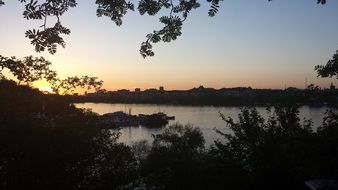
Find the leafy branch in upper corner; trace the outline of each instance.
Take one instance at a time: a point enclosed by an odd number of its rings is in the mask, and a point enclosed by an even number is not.
[[[220,0],[211,0],[207,0],[207,2],[211,3],[210,10],[209,8],[208,14],[211,18],[212,17],[216,15],[218,13],[219,9],[219,4]],[[221,0],[222,1],[224,0]]]
[[[43,20],[43,24],[39,27],[43,29],[34,29],[25,31],[25,36],[31,40],[31,44],[35,46],[35,52],[41,52],[47,49],[49,53],[54,54],[57,50],[57,46],[59,45],[64,48],[66,44],[61,35],[69,35],[71,31],[65,27],[61,24],[60,17],[71,8],[77,6],[76,0],[47,0],[42,3],[36,0],[31,0],[27,3],[26,0],[18,0],[22,3],[25,3],[25,9],[23,13],[24,18],[28,20]],[[56,17],[57,20],[53,27],[47,27],[47,17]]]
[[[190,11],[199,7],[200,7],[200,3],[195,0],[186,1],[184,0],[180,0],[178,4],[174,4],[172,0],[161,0],[157,1],[147,0],[141,0],[139,3],[138,9],[141,15],[147,13],[150,15],[154,15],[163,7],[170,10],[170,14],[167,16],[163,16],[158,19],[165,26],[161,29],[153,32],[154,33],[147,34],[147,40],[141,43],[140,53],[144,58],[148,56],[152,56],[155,54],[152,50],[152,43],[157,43],[161,41],[166,42],[170,42],[177,39],[177,37],[181,35],[182,26],[184,21],[186,20],[188,15]]]
[[[49,28],[45,28],[45,29],[41,31],[39,30],[34,30],[36,29],[26,31],[25,35],[30,39],[31,39],[31,44],[35,46],[35,51],[37,52],[41,52],[45,50],[47,48],[48,52],[52,54],[56,53],[57,49],[57,45],[60,45],[64,48],[66,44],[63,39],[60,35],[62,34],[66,34],[66,35],[70,34],[70,30],[67,28],[62,26],[60,22],[57,22],[54,27]]]
[[[124,0],[108,0],[110,1],[104,0],[96,0],[96,4],[98,5],[97,10],[97,16],[100,17],[105,16],[110,17],[111,20],[115,22],[117,26],[121,26],[122,24],[122,17],[126,14],[128,10],[134,11],[134,4],[128,1],[128,2]]]
[[[76,0],[45,0],[41,1],[35,0],[20,0],[18,1],[25,4],[25,9],[22,15],[28,20],[42,20],[43,22],[39,29],[26,30],[25,36],[31,40],[31,44],[34,45],[36,52],[41,52],[47,49],[49,53],[53,54],[56,53],[58,45],[64,48],[66,45],[62,35],[69,35],[71,31],[61,24],[60,17],[71,8],[76,7],[77,3]],[[153,32],[146,35],[147,40],[141,43],[140,53],[143,57],[152,56],[154,55],[152,43],[157,43],[161,41],[166,42],[170,42],[177,39],[182,33],[183,22],[187,19],[189,13],[194,9],[200,7],[200,3],[196,0],[139,0],[137,9],[141,15],[147,14],[151,16],[156,15],[162,9],[170,11],[169,15],[161,16],[159,20],[164,25],[162,29],[153,31]],[[134,5],[132,2],[124,0],[96,0],[97,9],[96,13],[98,17],[107,16],[118,26],[122,26],[122,17],[127,14],[128,11],[134,11]],[[213,17],[218,13],[221,0],[207,0],[207,2],[211,4],[208,13],[209,16]],[[55,17],[57,20],[53,27],[47,27],[47,17]],[[317,0],[317,4],[325,4],[327,0]],[[0,0],[0,6],[5,4],[3,0]]]

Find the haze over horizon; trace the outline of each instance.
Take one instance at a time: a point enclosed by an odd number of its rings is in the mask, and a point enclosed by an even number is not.
[[[105,89],[110,90],[139,88],[144,89],[164,86],[166,90],[184,90],[200,86],[215,88],[243,87],[281,89],[291,86],[304,89],[306,77],[308,85],[313,83],[327,89],[331,82],[337,86],[337,79],[318,79],[314,70],[315,65],[324,64],[330,59],[338,47],[336,35],[338,31],[338,25],[335,21],[338,17],[338,1],[328,1],[326,5],[317,5],[315,1],[301,0],[297,1],[287,0],[280,1],[254,0],[249,2],[244,0],[222,2],[219,14],[212,18],[208,17],[208,5],[202,1],[202,7],[191,13],[183,26],[183,34],[176,41],[169,43],[161,43],[154,45],[155,56],[144,59],[139,54],[140,43],[145,40],[145,35],[161,27],[157,16],[140,16],[137,11],[128,13],[124,19],[121,27],[117,27],[113,22],[106,18],[97,18],[95,2],[81,1],[76,8],[72,8],[61,18],[61,22],[71,29],[72,33],[64,38],[67,44],[66,49],[58,48],[56,55],[51,55],[46,52],[42,53],[36,53],[29,40],[25,38],[25,31],[41,25],[40,22],[27,21],[22,17],[23,5],[16,1],[7,1],[5,6],[0,7],[0,12],[2,29],[0,53],[5,56],[15,56],[19,58],[30,55],[37,56],[43,56],[54,64],[52,68],[58,71],[62,76],[83,75],[96,76],[103,80]],[[48,84],[41,82],[36,84],[37,87]]]

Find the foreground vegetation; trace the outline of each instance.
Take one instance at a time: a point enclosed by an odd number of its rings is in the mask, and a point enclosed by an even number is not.
[[[146,142],[139,142],[129,146],[117,142],[119,134],[103,128],[96,114],[86,110],[76,109],[62,96],[44,94],[27,86],[17,85],[14,81],[0,80],[0,189],[132,189],[137,187],[142,189],[304,189],[304,181],[311,179],[338,179],[338,115],[328,110],[322,125],[317,131],[313,131],[311,121],[300,121],[297,108],[290,105],[276,105],[268,120],[264,120],[254,108],[244,108],[238,116],[238,120],[221,116],[233,133],[228,135],[218,131],[225,139],[215,142],[214,146],[206,149],[203,136],[199,128],[191,126],[174,125],[165,129],[162,134],[155,135],[151,146]]]

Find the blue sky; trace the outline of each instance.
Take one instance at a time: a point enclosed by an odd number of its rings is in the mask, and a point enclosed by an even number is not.
[[[128,13],[121,28],[117,26],[107,18],[96,18],[96,7],[93,1],[78,1],[79,5],[65,14],[62,18],[62,23],[70,28],[72,32],[70,36],[65,37],[67,47],[58,51],[55,55],[35,52],[28,39],[24,38],[24,31],[41,25],[41,22],[34,22],[23,19],[22,15],[23,5],[15,1],[6,0],[6,5],[0,8],[1,23],[0,53],[5,56],[13,56],[21,57],[29,55],[43,56],[53,62],[53,68],[64,76],[75,75],[95,75],[105,81],[105,88],[112,90],[124,88],[133,89],[137,87],[148,88],[163,86],[167,89],[187,89],[201,85],[215,88],[241,86],[250,86],[254,88],[282,88],[289,86],[304,87],[306,77],[309,83],[314,83],[323,87],[327,87],[331,81],[338,85],[337,79],[318,79],[313,69],[315,65],[326,63],[338,47],[338,1],[330,0],[325,6],[317,5],[315,0],[275,0],[271,2],[264,0],[235,0],[222,2],[219,14],[212,18],[208,17],[208,4],[203,1],[201,7],[190,14],[183,27],[183,35],[173,42],[154,45],[155,57],[143,59],[139,53],[140,44],[145,38],[146,34],[161,27],[157,16],[140,16],[137,11]]]

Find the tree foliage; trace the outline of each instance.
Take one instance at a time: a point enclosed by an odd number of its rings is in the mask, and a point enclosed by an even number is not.
[[[199,129],[189,125],[183,126],[179,124],[175,124],[166,129],[160,134],[153,136],[154,140],[151,149],[143,166],[143,171],[145,174],[143,177],[149,189],[155,188],[156,189],[196,189],[192,187],[198,187],[197,179],[200,175],[199,168],[200,161],[204,148],[204,137]]]
[[[58,46],[65,47],[66,45],[62,35],[69,35],[71,31],[66,27],[62,25],[60,17],[71,8],[76,7],[78,1],[74,0],[42,0],[44,1],[32,0],[28,1],[24,0],[18,0],[25,5],[23,15],[26,20],[41,20],[43,23],[39,29],[31,29],[26,31],[25,36],[31,40],[31,44],[35,47],[35,52],[41,52],[46,50],[52,54],[56,53]],[[163,24],[163,28],[156,30],[146,35],[146,41],[141,43],[140,53],[143,57],[152,56],[154,55],[153,48],[153,43],[164,42],[170,42],[177,39],[182,33],[182,27],[190,12],[200,7],[200,3],[196,0],[138,0],[137,11],[142,15],[147,14],[151,16],[161,13],[169,12],[169,14],[164,14],[159,18],[159,22]],[[123,22],[122,19],[129,11],[134,11],[135,7],[134,2],[123,0],[96,0],[97,10],[96,12],[98,17],[106,16],[112,20],[117,26],[121,26]],[[206,0],[210,4],[210,8],[207,14],[211,17],[215,16],[219,10],[221,0]],[[55,17],[56,21],[53,27],[47,27],[47,17]],[[325,4],[327,0],[317,0],[317,4]],[[4,1],[0,0],[0,6],[4,5]]]
[[[121,26],[122,24],[122,19],[124,15],[126,15],[128,10],[133,11],[134,11],[134,4],[129,1],[128,2],[124,0],[114,0],[110,1],[104,0],[96,0],[97,8],[97,16],[100,17],[105,16],[110,18],[117,26]]]
[[[51,82],[53,91],[58,94],[65,94],[72,93],[74,92],[76,88],[81,87],[79,88],[84,88],[87,90],[91,90],[89,89],[93,88],[97,91],[100,90],[101,87],[103,83],[103,81],[98,80],[98,78],[97,77],[93,77],[85,76],[80,77],[74,76],[76,77],[68,77],[65,79],[61,79],[57,78],[50,81]]]
[[[338,141],[329,139],[335,139],[335,133],[328,134],[329,127],[333,131],[337,131],[337,125],[331,125],[338,121],[335,114],[329,113],[324,121],[323,126],[332,126],[326,127],[323,133],[320,128],[317,133],[311,130],[312,122],[309,120],[300,121],[298,109],[291,105],[279,105],[274,108],[274,111],[267,120],[262,118],[255,108],[244,108],[238,117],[238,121],[235,121],[231,118],[222,117],[226,122],[233,133],[227,134],[217,131],[226,138],[225,142],[215,141],[215,148],[212,150],[213,154],[221,159],[231,160],[245,170],[248,175],[248,181],[243,183],[251,184],[250,189],[302,189],[304,181],[314,178],[319,178],[330,175],[332,177],[337,175],[337,163],[332,159],[337,157],[335,145]],[[324,160],[331,160],[330,164],[333,168],[328,167]]]
[[[327,65],[317,65],[315,68],[316,72],[317,70],[318,77],[324,77],[322,78],[329,77],[337,77],[338,79],[338,49],[335,54],[332,57],[326,64]]]
[[[81,77],[73,76],[75,77],[69,77],[65,79],[61,79],[58,75],[56,71],[49,69],[52,63],[42,57],[36,57],[30,56],[19,59],[15,57],[4,57],[0,55],[0,77],[5,78],[3,71],[6,69],[17,79],[19,83],[24,82],[28,85],[35,81],[41,80],[43,79],[50,83],[54,92],[58,94],[68,94],[73,92],[77,87],[89,89],[93,88],[98,91],[102,86],[103,82],[96,77],[83,76]]]
[[[46,60],[42,57],[38,57],[28,56],[23,58],[22,60],[15,57],[4,57],[0,55],[0,71],[1,73],[4,69],[8,69],[16,78],[19,82],[24,82],[28,84],[38,80],[40,80],[44,78],[48,80],[49,80],[56,77],[57,73],[49,68],[51,64],[52,63]]]
[[[87,110],[70,109],[57,112],[57,117],[39,119],[30,117],[30,112],[18,115],[15,110],[9,114],[0,113],[0,183],[0,188],[5,190],[24,189],[117,189],[126,185],[133,180],[136,167],[134,157],[130,147],[116,141],[120,134],[101,128],[97,115]]]
[[[231,131],[226,133],[216,131],[226,139],[216,141],[214,146],[209,149],[203,149],[204,141],[199,131],[182,125],[171,126],[158,135],[154,135],[154,141],[147,157],[143,160],[141,176],[148,189],[238,189],[243,190],[248,189],[305,189],[304,181],[316,178],[331,178],[335,179],[338,174],[337,133],[337,114],[330,111],[325,116],[322,127],[316,131],[312,131],[312,123],[309,119],[301,121],[297,107],[283,104],[275,106],[273,110],[269,109],[269,117],[265,120],[255,108],[243,108],[236,119],[221,115]]]
[[[40,29],[35,29],[27,30],[25,34],[27,38],[31,40],[31,44],[35,47],[35,52],[41,52],[47,49],[49,53],[54,54],[57,49],[57,45],[63,46],[64,48],[66,44],[61,36],[62,35],[70,35],[70,30],[62,25],[60,18],[64,13],[68,11],[68,9],[76,6],[76,0],[47,0],[43,2],[40,2],[36,0],[27,1],[25,0],[20,0],[21,3],[25,3],[25,9],[23,13],[24,18],[28,20],[42,20],[43,24],[41,25]],[[53,27],[47,27],[47,17],[55,17],[57,20]]]

